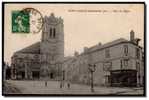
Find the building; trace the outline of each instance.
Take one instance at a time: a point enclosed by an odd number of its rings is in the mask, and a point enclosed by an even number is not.
[[[11,70],[11,75],[12,79],[42,79],[59,80],[59,79],[73,82],[78,83],[90,84],[91,78],[91,74],[89,70],[89,65],[96,65],[95,72],[93,73],[94,79],[94,84],[98,85],[111,86],[139,86],[144,85],[144,60],[143,56],[144,56],[142,47],[138,45],[140,40],[141,39],[135,38],[135,34],[133,30],[130,33],[130,40],[128,40],[121,38],[105,44],[100,43],[94,46],[90,47],[84,47],[84,52],[81,53],[75,52],[73,57],[64,57],[64,27],[62,17],[56,18],[53,13],[49,17],[45,16],[44,21],[41,41],[31,45],[25,48],[14,53],[12,57]]]
[[[2,70],[3,74],[3,78],[4,80],[8,80],[11,79],[11,69],[10,65],[6,62],[4,62],[3,65],[3,72]]]
[[[144,73],[144,68],[142,56],[143,56],[142,52],[142,48],[139,44],[140,39],[134,37],[135,34],[133,30],[130,33],[130,40],[128,40],[121,38],[108,43],[102,45],[100,42],[99,44],[89,48],[85,47],[84,50],[84,52],[80,54],[76,53],[75,52],[75,56],[70,59],[65,60],[64,63],[64,69],[66,73],[67,80],[74,82],[90,84],[90,80],[91,76],[89,69],[89,64],[91,64],[96,65],[96,69],[93,75],[94,77],[94,84],[98,85],[113,86],[138,86],[143,85]]]
[[[43,27],[42,32],[42,36],[41,41],[31,45],[18,51],[13,54],[11,62],[12,62],[11,67],[12,65],[12,79],[59,79],[61,73],[60,73],[62,66],[62,61],[64,57],[64,29],[63,20],[60,16],[59,18],[55,17],[53,13],[49,17],[45,16],[44,19]]]

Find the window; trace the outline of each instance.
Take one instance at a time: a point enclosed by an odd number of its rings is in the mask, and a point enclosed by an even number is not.
[[[53,28],[53,36],[55,39],[56,32],[55,28]]]
[[[56,34],[56,29],[54,28],[50,28],[50,32],[49,37],[54,38],[55,38]]]
[[[121,70],[123,67],[122,60],[120,60]]]
[[[103,65],[103,70],[106,71],[110,71],[112,68],[112,62],[105,62]]]
[[[106,58],[110,57],[110,51],[111,50],[107,49],[105,51],[105,56]]]
[[[124,53],[126,57],[128,54],[128,45],[124,45]]]
[[[37,61],[39,58],[39,56],[35,54],[34,57]]]
[[[136,58],[139,59],[140,57],[140,52],[139,48],[136,48]]]
[[[50,28],[50,37],[52,37],[52,28]]]
[[[121,69],[123,69],[128,68],[129,64],[129,59],[124,59],[120,60],[120,65]]]
[[[128,62],[129,60],[128,59],[124,59],[124,66],[128,66]]]

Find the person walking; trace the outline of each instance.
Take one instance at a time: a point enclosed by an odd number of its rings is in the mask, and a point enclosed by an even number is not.
[[[60,88],[62,88],[62,82],[60,82]]]
[[[45,87],[47,87],[47,81],[45,81]]]
[[[68,80],[67,86],[69,90],[70,88],[70,82]]]

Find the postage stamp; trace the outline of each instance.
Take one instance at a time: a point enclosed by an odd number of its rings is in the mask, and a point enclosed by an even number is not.
[[[26,8],[20,11],[12,11],[12,32],[15,33],[39,33],[42,28],[43,20],[41,13],[37,10],[33,8]]]
[[[13,11],[12,12],[12,32],[15,33],[21,33],[21,32],[25,33],[29,33],[30,31],[30,22],[29,24],[30,20],[30,17],[28,12]]]

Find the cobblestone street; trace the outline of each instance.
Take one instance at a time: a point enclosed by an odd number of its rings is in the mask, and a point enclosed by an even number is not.
[[[143,94],[143,89],[141,88],[128,88],[112,87],[104,87],[98,86],[94,87],[95,92],[92,93],[90,89],[90,86],[86,85],[75,84],[71,84],[70,88],[68,88],[66,84],[65,84],[63,88],[60,88],[60,82],[56,81],[48,81],[47,86],[46,88],[45,83],[44,81],[16,81],[8,80],[10,81],[6,81],[13,86],[17,87],[21,92],[23,94],[92,94],[109,95],[123,95],[127,94],[131,95],[140,94],[140,95]]]

